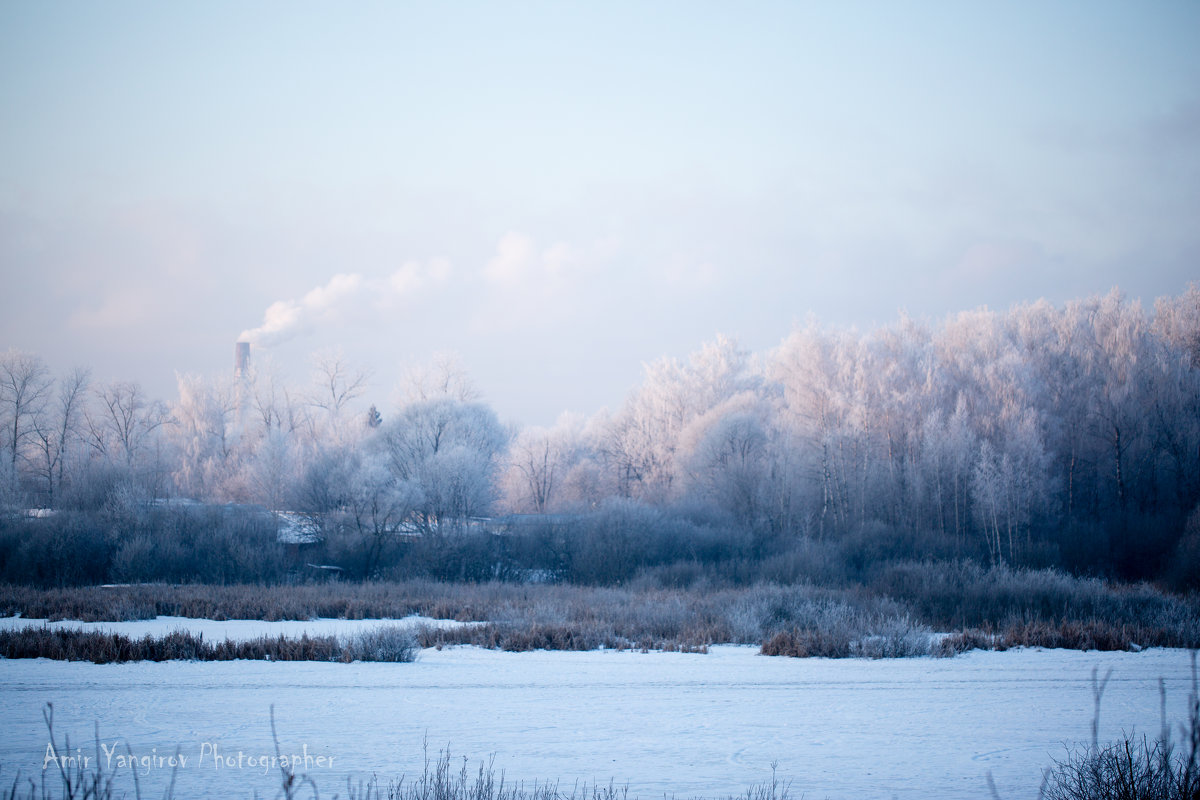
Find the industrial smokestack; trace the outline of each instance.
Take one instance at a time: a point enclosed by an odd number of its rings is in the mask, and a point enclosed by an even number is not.
[[[250,343],[247,341],[237,341],[235,345],[234,374],[236,378],[241,378],[247,375],[249,366],[250,352]]]

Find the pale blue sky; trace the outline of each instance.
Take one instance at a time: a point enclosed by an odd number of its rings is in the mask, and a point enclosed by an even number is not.
[[[172,393],[174,371],[225,372],[237,334],[261,326],[271,303],[293,324],[270,349],[283,368],[298,369],[306,352],[332,345],[376,370],[372,398],[386,406],[402,363],[456,350],[503,417],[535,423],[618,403],[649,359],[686,353],[721,331],[757,351],[771,347],[811,313],[830,323],[864,328],[894,319],[899,309],[935,319],[959,309],[1046,297],[1056,302],[1119,286],[1149,301],[1200,276],[1200,3],[964,3],[50,3],[1,1],[0,18],[0,343],[38,351],[59,370],[90,363],[99,377],[136,378],[162,397]]]

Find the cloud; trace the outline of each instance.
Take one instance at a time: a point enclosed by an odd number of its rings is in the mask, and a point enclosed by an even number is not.
[[[159,323],[164,319],[162,305],[155,293],[147,287],[132,287],[113,292],[104,297],[98,306],[81,307],[69,316],[69,325],[74,328],[91,329],[132,329],[142,325]]]
[[[309,332],[318,324],[335,322],[352,313],[361,314],[364,309],[388,309],[401,298],[412,294],[427,286],[445,282],[453,272],[449,259],[435,258],[427,262],[407,261],[387,278],[368,278],[358,273],[338,273],[324,285],[313,288],[300,299],[278,300],[267,307],[260,327],[243,331],[238,338],[259,346],[272,346]]]
[[[451,262],[445,258],[435,258],[424,264],[415,260],[406,262],[387,279],[387,287],[390,296],[386,299],[391,299],[411,293],[431,284],[444,283],[450,276],[452,272]]]
[[[529,276],[534,269],[536,258],[536,245],[532,237],[518,232],[512,231],[505,234],[498,243],[496,254],[484,267],[484,276],[493,283],[502,284],[515,284]]]
[[[540,282],[550,278],[561,277],[580,264],[580,257],[575,248],[565,242],[557,242],[541,249],[533,237],[517,231],[511,231],[503,235],[497,245],[495,254],[483,268],[483,276],[494,285],[516,286],[533,281]]]

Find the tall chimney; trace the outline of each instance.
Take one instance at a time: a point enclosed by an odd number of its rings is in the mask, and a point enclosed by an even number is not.
[[[249,367],[250,351],[250,343],[246,341],[237,341],[235,345],[234,372],[236,378],[241,378],[246,376]]]

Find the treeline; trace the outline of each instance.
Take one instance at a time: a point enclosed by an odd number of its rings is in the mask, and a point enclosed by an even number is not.
[[[405,401],[394,410],[360,409],[368,378],[337,356],[318,357],[309,387],[286,386],[265,370],[227,378],[180,377],[178,397],[168,404],[148,399],[135,383],[94,384],[83,369],[56,379],[38,357],[11,350],[0,359],[0,504],[5,510],[0,569],[8,580],[58,573],[53,551],[81,538],[97,549],[85,568],[112,577],[175,579],[192,565],[197,580],[275,580],[281,568],[273,545],[278,520],[261,513],[194,522],[218,504],[237,503],[306,514],[314,526],[318,555],[360,577],[405,573],[471,579],[547,577],[597,583],[627,581],[643,569],[746,574],[749,580],[800,562],[805,570],[852,572],[897,559],[973,559],[994,564],[1048,566],[1124,579],[1162,579],[1183,590],[1200,585],[1200,344],[1200,287],[1145,309],[1116,292],[1055,307],[1043,301],[1003,311],[966,311],[933,327],[909,319],[866,333],[805,326],[766,354],[753,355],[720,337],[685,360],[656,361],[620,410],[564,418],[550,428],[505,427],[453,365],[441,362],[412,377]],[[526,514],[508,537],[472,533],[481,519]],[[54,519],[27,519],[30,508],[54,508]],[[182,497],[205,504],[200,511],[179,511]]]

